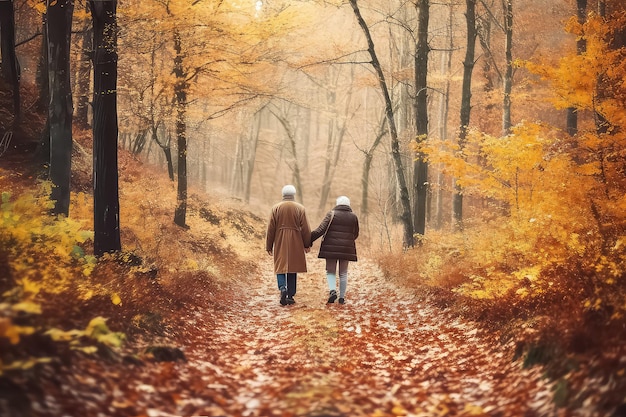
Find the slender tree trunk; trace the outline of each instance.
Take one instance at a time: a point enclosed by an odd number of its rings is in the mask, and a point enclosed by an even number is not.
[[[334,159],[333,154],[335,151],[335,146],[334,142],[336,138],[336,126],[335,121],[331,119],[327,123],[328,127],[327,134],[324,169],[322,177],[322,183],[319,203],[317,208],[318,212],[318,216],[325,212],[326,204],[331,186],[333,174],[331,173],[335,167],[333,163]],[[327,105],[334,105],[336,91],[334,91],[327,93]]]
[[[453,24],[454,6],[450,2],[449,6],[447,33],[448,47],[443,56],[441,62],[441,72],[446,81],[440,103],[439,112],[439,134],[442,141],[447,141],[448,137],[448,125],[449,107],[450,91],[451,87],[452,53],[454,49]],[[437,183],[436,206],[435,226],[438,230],[443,224],[443,186],[444,176],[440,165],[437,174]]]
[[[163,133],[166,138],[162,143],[159,139],[159,125],[161,125],[161,122],[156,123],[152,122],[152,129],[151,127],[153,141],[156,142],[163,152],[166,159],[167,168],[168,172],[168,176],[171,181],[175,181],[174,170],[171,149],[171,138],[169,133]]]
[[[400,199],[402,206],[401,219],[404,228],[403,239],[403,243],[405,247],[414,247],[413,224],[411,214],[411,208],[408,189],[405,178],[396,125],[395,123],[393,107],[384,74],[376,53],[373,41],[368,27],[361,14],[356,0],[349,0],[358,22],[364,33],[368,44],[368,49],[371,59],[371,63],[378,77],[379,84],[385,103],[385,112],[391,136],[392,157],[394,162],[400,195]]]
[[[142,152],[145,147],[147,140],[148,129],[143,129],[135,134],[133,139],[131,139],[131,144],[130,151],[134,154],[132,155],[138,156]]]
[[[55,202],[53,213],[69,216],[72,141],[72,99],[70,79],[70,62],[71,26],[73,11],[73,2],[69,0],[59,0],[54,2],[47,1],[48,31],[47,35],[48,43],[48,65],[49,97],[48,118],[50,129],[50,158],[49,177],[53,184],[51,197]]]
[[[0,1],[0,43],[2,62],[2,72],[5,79],[8,80],[12,88],[14,112],[15,120],[19,120],[21,103],[20,96],[20,69],[15,48],[15,25],[14,4],[13,0]]]
[[[363,166],[361,182],[362,188],[361,210],[360,214],[365,220],[369,213],[369,177],[374,154],[375,150],[381,142],[383,137],[388,133],[386,126],[387,121],[385,117],[383,117],[380,123],[380,129],[374,141],[370,147],[365,153],[365,157]]]
[[[341,154],[343,140],[346,132],[349,109],[351,103],[352,93],[350,89],[345,95],[345,107],[342,112],[338,111],[336,99],[337,95],[337,80],[341,74],[337,73],[336,79],[332,81],[332,85],[329,88],[333,90],[327,92],[327,107],[330,112],[339,117],[332,118],[328,123],[328,133],[324,173],[320,198],[318,206],[318,215],[322,215],[325,211],[325,209]]]
[[[578,132],[578,109],[573,106],[567,109],[566,123],[567,131],[570,136],[575,136]],[[582,25],[586,22],[587,4],[587,0],[576,0],[577,8],[577,15],[578,23]],[[586,50],[586,41],[582,35],[577,41],[577,54],[583,54]]]
[[[241,195],[243,192],[244,162],[245,154],[244,149],[245,134],[243,132],[238,135],[235,152],[234,162],[232,165],[232,174],[231,178],[230,191],[232,195]]]
[[[511,100],[512,82],[513,64],[512,53],[513,31],[513,11],[512,0],[503,0],[505,39],[505,47],[506,67],[503,82],[503,108],[502,131],[503,135],[509,135],[511,128]]]
[[[476,0],[466,0],[466,14],[467,42],[463,76],[459,133],[458,142],[461,153],[465,146],[470,121],[471,105],[471,79],[474,66],[475,44],[477,34],[476,27],[476,19],[475,12]],[[462,229],[463,213],[463,196],[461,188],[455,180],[455,193],[453,199],[453,220],[454,224],[457,229]]]
[[[176,54],[174,62],[174,73],[176,78],[175,93],[176,109],[177,113],[176,124],[177,148],[178,149],[177,160],[178,187],[177,188],[177,205],[173,222],[182,227],[187,228],[186,221],[187,197],[188,190],[187,183],[187,149],[186,126],[187,95],[188,85],[183,65],[183,57],[182,44],[179,31],[175,31],[174,36],[174,43]]]
[[[604,78],[607,72],[603,72],[597,75],[596,90],[595,94],[597,102],[601,102],[606,99],[608,86]],[[611,129],[611,124],[602,113],[595,111],[595,125],[597,134],[602,135],[607,134]],[[604,1],[600,1],[597,8],[598,14],[602,19],[606,19],[606,5]],[[581,48],[581,43],[585,39],[579,39],[577,46],[578,53],[580,54],[582,49],[586,50],[586,44],[584,44],[584,48]],[[606,40],[610,45],[616,43],[616,34],[612,34],[613,40]],[[600,152],[600,157],[604,160],[604,152]],[[580,23],[580,14],[578,17]],[[624,31],[623,27],[621,31]],[[618,48],[612,47],[616,49]]]
[[[272,111],[285,130],[287,137],[290,152],[294,159],[293,165],[291,166],[294,183],[298,191],[296,195],[297,200],[304,205],[304,200],[303,196],[304,192],[302,186],[300,167],[296,144],[296,127],[294,129],[286,118]]]
[[[427,80],[429,47],[428,42],[429,11],[430,7],[429,0],[418,0],[418,34],[415,57],[415,86],[416,90],[415,105],[416,131],[416,140],[419,145],[428,139],[428,97]],[[415,233],[424,236],[426,225],[426,215],[428,188],[428,164],[424,153],[418,150],[414,164],[414,179],[413,184],[415,192],[414,217]]]
[[[96,256],[121,250],[119,218],[118,163],[117,145],[118,141],[117,94],[117,21],[116,14],[117,0],[89,0],[93,23],[94,39],[93,43],[94,47],[93,63],[94,75],[93,114],[93,141],[94,213],[94,252]]]
[[[36,77],[36,81],[38,88],[39,95],[36,104],[36,108],[41,111],[46,111],[49,104],[48,59],[48,55],[47,24],[48,19],[45,11],[42,16],[42,44],[41,55],[37,66]],[[43,140],[42,147],[49,149],[49,134],[44,136]]]
[[[168,177],[169,177],[171,181],[175,181],[174,168],[173,164],[173,160],[171,148],[172,147],[168,146],[166,147],[162,147],[166,161],[168,173]]]
[[[86,19],[82,34],[82,52],[80,60],[78,64],[78,69],[75,83],[76,89],[76,107],[74,119],[77,126],[84,129],[89,128],[89,94],[91,66],[91,59],[93,52],[93,46],[92,44],[93,36],[91,24]]]
[[[252,128],[251,137],[251,145],[249,154],[247,156],[247,167],[245,180],[244,187],[244,201],[249,204],[250,200],[251,188],[252,176],[254,171],[256,156],[258,145],[260,133],[262,118],[262,114],[263,108],[255,114],[255,119],[256,125]]]
[[[491,13],[477,18],[477,37],[482,49],[483,55],[482,64],[484,82],[483,90],[487,93],[493,92],[495,86],[494,77],[496,71],[501,78],[495,62],[491,48],[491,30],[493,17]],[[487,104],[486,108],[488,109],[494,106],[492,104]]]
[[[42,33],[41,54],[38,60],[35,79],[38,92],[37,100],[35,104],[36,111],[48,113],[49,103],[50,103],[49,96],[48,63],[47,17],[45,10],[42,16]],[[49,117],[46,117],[46,122],[40,136],[40,140],[35,155],[35,160],[43,166],[49,166],[50,160],[50,128]]]

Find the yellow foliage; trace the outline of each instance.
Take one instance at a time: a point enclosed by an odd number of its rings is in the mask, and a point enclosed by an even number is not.
[[[487,416],[490,415],[486,412],[484,410],[481,406],[470,404],[466,404],[464,407],[463,411],[463,415],[470,416]]]
[[[0,362],[0,375],[2,375],[2,371],[15,370],[27,370],[32,368],[36,365],[40,363],[47,363],[51,362],[51,358],[43,357],[35,358],[31,358],[24,360],[18,360],[5,365]]]
[[[4,317],[0,317],[0,338],[8,339],[11,344],[18,344],[20,340],[20,335],[28,335],[33,334],[35,330],[33,327],[25,326],[21,326],[13,324],[11,319]]]
[[[115,305],[121,305],[122,303],[122,301],[120,297],[117,293],[112,293],[111,296],[111,302]]]
[[[14,196],[7,192],[2,192],[0,210],[0,244],[6,257],[11,276],[20,277],[14,281],[16,286],[2,295],[6,301],[0,309],[9,316],[17,314],[42,314],[41,306],[35,299],[48,294],[62,293],[71,287],[78,290],[78,297],[87,299],[98,293],[109,293],[100,285],[91,285],[85,280],[97,266],[97,259],[91,255],[87,255],[81,245],[87,244],[93,237],[93,232],[84,227],[90,222],[80,216],[92,216],[85,208],[87,197],[83,194],[71,194],[76,217],[51,216],[50,183],[42,182],[34,192],[27,192]],[[94,351],[91,346],[81,346],[80,340],[85,337],[113,347],[120,346],[124,338],[124,334],[111,332],[101,318],[93,319],[85,330],[68,330],[51,329],[46,332],[53,340],[69,342],[76,348],[87,352]],[[37,330],[32,327],[15,325],[10,317],[0,318],[0,338],[8,339],[11,344],[19,344],[21,335],[33,334]],[[0,371],[28,368],[46,359],[26,359],[8,364],[3,363]],[[111,293],[111,301],[115,304],[121,304],[121,298],[115,293]]]
[[[49,336],[52,340],[57,341],[68,342],[73,340],[84,335],[84,331],[73,329],[74,330],[65,331],[55,328],[53,328],[46,331],[45,334]]]
[[[41,289],[41,284],[30,280],[26,278],[19,279],[15,282],[22,287],[22,291],[26,294],[33,296],[38,294]],[[32,258],[28,260],[31,263],[35,262]]]
[[[97,348],[76,345],[81,337],[86,337],[111,347],[117,347],[121,346],[125,338],[124,333],[115,332],[111,332],[106,324],[106,319],[102,317],[96,317],[91,320],[84,330],[73,329],[66,331],[54,328],[50,329],[44,333],[53,340],[60,342],[70,342],[74,349],[81,350],[85,352],[95,352]]]
[[[495,137],[471,131],[462,153],[455,143],[432,141],[421,144],[418,150],[426,153],[430,163],[443,165],[445,173],[457,178],[465,196],[480,198],[488,209],[474,217],[464,219],[463,233],[428,233],[418,252],[419,276],[435,282],[450,282],[450,276],[461,273],[464,279],[456,279],[453,290],[475,298],[497,298],[512,290],[521,298],[539,296],[555,285],[548,271],[555,265],[574,265],[582,271],[596,270],[598,285],[615,285],[623,278],[626,267],[625,239],[622,235],[610,235],[608,231],[624,231],[626,227],[626,183],[616,155],[624,156],[626,142],[618,133],[608,138],[593,132],[580,133],[577,146],[573,146],[570,138],[561,138],[557,129],[535,123],[524,122],[514,127],[507,137]],[[599,308],[599,302],[609,302],[606,293],[588,302],[587,308]],[[624,311],[623,304],[616,295],[610,303]],[[626,110],[622,108],[620,117],[626,122]],[[596,86],[584,86],[592,91]],[[618,120],[616,112],[612,120]]]
[[[25,301],[17,303],[11,306],[11,309],[16,312],[22,312],[32,314],[41,314],[41,307],[40,305],[30,301]]]
[[[77,277],[90,275],[96,264],[96,258],[85,253],[81,246],[93,238],[93,232],[85,228],[87,221],[77,217],[53,216],[49,213],[53,203],[49,198],[51,187],[49,182],[41,182],[35,192],[26,192],[15,197],[6,192],[2,192],[2,202],[0,208],[0,241],[7,250],[9,268],[13,271],[13,275],[20,278],[16,283],[22,287],[22,292],[32,298],[45,288],[46,292],[53,293],[62,291]],[[85,195],[80,194],[72,194],[73,207],[80,207]]]
[[[117,347],[121,346],[125,338],[124,334],[117,332],[111,332],[106,324],[106,319],[102,317],[94,317],[89,323],[85,330],[85,335],[102,343],[108,346]]]
[[[493,291],[498,292],[507,287],[500,284],[506,275],[519,278],[529,276],[537,277],[544,266],[564,262],[575,253],[582,259],[599,245],[593,233],[596,227],[593,222],[587,193],[594,185],[587,165],[580,173],[577,166],[566,153],[557,152],[562,142],[551,133],[549,128],[537,124],[525,123],[513,128],[511,134],[501,139],[477,133],[471,133],[464,155],[441,151],[442,147],[435,145],[437,150],[429,149],[429,158],[436,163],[443,163],[451,174],[462,179],[463,194],[491,199],[492,213],[486,213],[486,218],[467,221],[464,237],[471,249],[465,252],[470,264],[478,266],[487,272],[479,275],[493,281],[498,271],[507,271],[497,278]],[[474,279],[472,284],[466,287],[476,296],[496,295],[489,289],[484,292],[484,284]],[[488,273],[490,267],[494,267],[494,272]],[[446,264],[439,259],[438,264]]]

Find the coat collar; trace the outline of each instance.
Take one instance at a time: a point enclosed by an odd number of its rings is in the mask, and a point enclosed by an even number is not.
[[[351,207],[346,205],[336,205],[333,210],[348,211],[352,211]]]

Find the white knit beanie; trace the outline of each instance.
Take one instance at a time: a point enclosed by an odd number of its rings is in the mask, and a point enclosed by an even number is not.
[[[339,196],[336,201],[336,205],[343,205],[350,206],[350,201],[348,197],[344,196]]]
[[[296,193],[296,188],[292,185],[285,185],[282,189],[282,196],[294,196]]]

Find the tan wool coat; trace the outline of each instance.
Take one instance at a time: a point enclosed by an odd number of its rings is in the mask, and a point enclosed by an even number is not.
[[[305,253],[305,246],[309,245],[311,234],[310,226],[307,220],[304,206],[294,201],[292,196],[285,196],[281,202],[273,206],[267,229],[266,238],[266,251],[273,251],[274,265],[274,271],[276,274],[283,273],[290,273],[307,272],[306,258]]]

